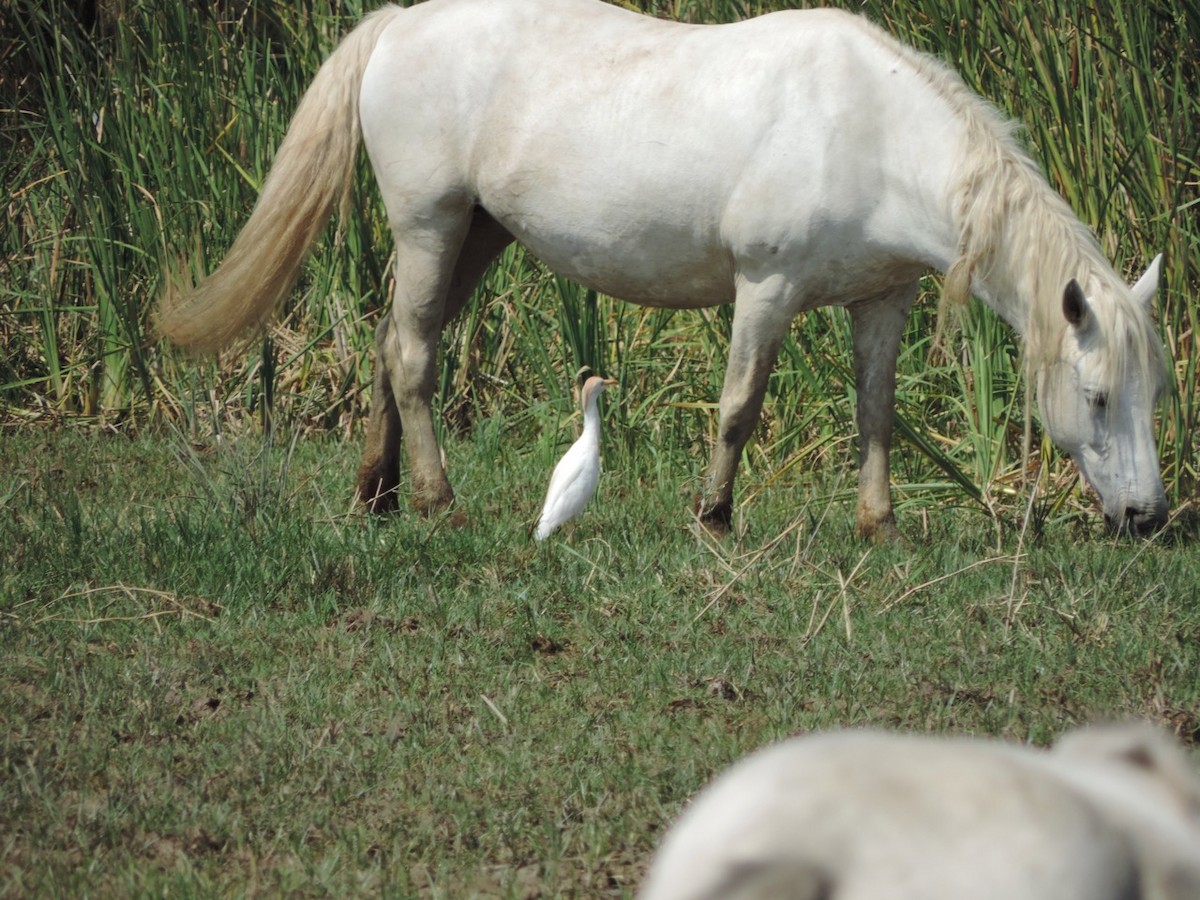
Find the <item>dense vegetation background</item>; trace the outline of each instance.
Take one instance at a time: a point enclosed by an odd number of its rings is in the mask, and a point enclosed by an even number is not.
[[[290,114],[322,58],[373,2],[224,2],[194,6],[132,0],[5,2],[0,88],[5,216],[0,231],[0,417],[10,423],[84,417],[130,428],[171,420],[193,433],[240,431],[266,422],[350,434],[367,401],[373,323],[388,300],[390,242],[364,159],[354,213],[324,240],[271,333],[213,363],[180,357],[154,339],[151,316],[165,260],[185,259],[210,272],[245,220]],[[901,38],[950,62],[979,91],[1026,125],[1025,138],[1051,180],[1098,235],[1117,267],[1133,278],[1158,251],[1167,254],[1158,314],[1177,377],[1162,407],[1161,442],[1165,481],[1175,504],[1194,496],[1197,470],[1197,297],[1200,292],[1200,123],[1200,5],[1193,1],[1108,3],[936,0],[896,2],[849,3]],[[621,376],[620,443],[633,454],[667,447],[685,459],[705,455],[723,370],[730,311],[672,313],[625,306],[562,281],[514,248],[486,279],[478,301],[446,337],[441,387],[446,428],[464,434],[481,419],[501,413],[515,435],[536,420],[539,402],[567,406],[570,375],[583,363]],[[898,482],[944,488],[961,501],[1003,505],[1022,475],[1021,439],[1027,413],[1016,345],[1006,326],[982,309],[971,310],[950,360],[930,359],[935,306],[927,300],[916,309],[900,368]],[[781,354],[760,432],[748,456],[813,468],[849,462],[852,404],[847,322],[842,312],[825,310],[797,322]],[[731,0],[640,0],[646,12],[696,21],[726,21],[790,4]],[[1060,462],[1045,484],[1062,488],[1051,506],[1069,505],[1072,480]]]

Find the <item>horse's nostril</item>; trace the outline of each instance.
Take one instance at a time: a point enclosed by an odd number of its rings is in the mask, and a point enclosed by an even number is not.
[[[1124,517],[1124,526],[1135,534],[1144,535],[1154,531],[1163,526],[1167,520],[1164,512],[1158,509],[1144,510],[1130,506],[1125,508]]]
[[[1130,535],[1145,536],[1150,534],[1165,525],[1167,518],[1165,509],[1156,507],[1144,510],[1134,506],[1126,506],[1120,516],[1104,513],[1105,524],[1111,531]]]

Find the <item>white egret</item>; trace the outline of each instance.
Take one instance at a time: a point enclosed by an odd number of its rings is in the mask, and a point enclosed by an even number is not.
[[[596,490],[600,468],[600,417],[598,409],[598,397],[606,388],[616,384],[615,379],[592,376],[587,379],[582,388],[581,399],[584,420],[582,434],[553,469],[544,505],[535,530],[535,536],[538,541],[544,540],[564,523],[580,514]]]

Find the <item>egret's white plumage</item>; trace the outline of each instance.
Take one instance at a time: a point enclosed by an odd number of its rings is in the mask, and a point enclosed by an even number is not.
[[[616,384],[616,380],[593,376],[584,383],[581,394],[581,403],[583,410],[583,429],[581,435],[554,468],[541,514],[534,534],[538,541],[544,540],[559,527],[580,513],[594,494],[598,482],[600,467],[600,419],[598,407],[598,397],[607,387]]]

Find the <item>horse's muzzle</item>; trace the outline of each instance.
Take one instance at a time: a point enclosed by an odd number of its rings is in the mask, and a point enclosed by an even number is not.
[[[1138,536],[1148,536],[1162,527],[1167,522],[1167,512],[1165,507],[1156,506],[1148,510],[1128,505],[1120,518],[1106,513],[1104,517],[1107,525],[1111,531]]]

